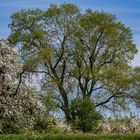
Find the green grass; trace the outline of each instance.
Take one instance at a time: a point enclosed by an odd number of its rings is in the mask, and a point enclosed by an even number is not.
[[[77,135],[71,134],[73,135],[56,134],[48,134],[46,135],[38,135],[34,136],[26,135],[0,135],[0,140],[140,140],[140,135],[123,136],[98,136],[82,135]]]

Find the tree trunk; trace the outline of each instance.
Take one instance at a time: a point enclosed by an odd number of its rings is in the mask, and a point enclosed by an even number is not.
[[[59,88],[60,93],[62,96],[64,104],[63,110],[65,115],[66,120],[68,123],[71,119],[69,110],[69,106],[67,94],[64,89],[62,85],[60,85]]]
[[[68,107],[65,107],[64,112],[67,123],[70,122],[71,119],[69,109]]]

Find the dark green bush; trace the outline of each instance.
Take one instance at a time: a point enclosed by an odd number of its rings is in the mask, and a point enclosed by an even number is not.
[[[43,131],[47,131],[48,127],[48,122],[47,117],[45,117],[47,118],[44,117],[36,119],[34,126],[34,128],[33,129],[40,132]]]
[[[96,111],[95,106],[94,108],[94,104],[91,99],[87,98],[76,98],[78,99],[74,99],[71,103],[70,110],[72,120],[71,123],[73,128],[79,130],[83,131],[84,132],[97,131],[99,129],[98,124],[99,121],[102,117],[100,113]]]
[[[8,134],[13,133],[20,133],[21,131],[21,129],[18,123],[18,122],[11,118],[7,119],[4,119],[0,121],[0,133]]]

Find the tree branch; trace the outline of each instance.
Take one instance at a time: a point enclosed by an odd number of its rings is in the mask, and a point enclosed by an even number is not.
[[[57,61],[54,66],[54,69],[57,67],[62,58],[64,54],[64,46],[66,38],[66,37],[65,35],[62,42],[62,46],[61,44],[62,48],[61,46],[62,50],[61,55],[59,57]]]
[[[17,95],[19,89],[22,82],[22,75],[24,74],[25,70],[24,70],[20,73],[19,77],[19,81],[16,89],[14,94],[13,95],[13,96]]]
[[[116,97],[116,93],[113,94],[113,95],[109,97],[104,101],[95,105],[95,107],[98,107],[107,103],[113,98]]]

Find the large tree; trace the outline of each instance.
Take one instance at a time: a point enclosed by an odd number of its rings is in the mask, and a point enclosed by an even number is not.
[[[120,102],[116,102],[117,99],[123,99],[127,97],[122,95],[128,95],[129,91],[131,78],[129,74],[131,70],[130,63],[137,51],[132,39],[131,30],[119,21],[118,21],[116,17],[110,14],[102,12],[94,12],[88,9],[85,13],[81,12],[78,7],[72,4],[65,3],[59,6],[53,4],[45,11],[37,9],[30,10],[22,10],[10,16],[12,21],[10,25],[11,31],[11,35],[9,36],[9,40],[12,46],[16,46],[20,52],[22,60],[24,64],[24,69],[29,72],[34,73],[39,73],[44,74],[41,76],[43,85],[42,89],[44,89],[52,93],[54,98],[59,102],[60,108],[64,111],[67,121],[70,121],[69,106],[69,102],[76,94],[85,97],[93,98],[94,103],[96,107],[103,105],[109,107],[105,105],[111,101],[112,105]],[[73,92],[73,95],[69,94]]]

